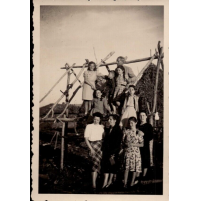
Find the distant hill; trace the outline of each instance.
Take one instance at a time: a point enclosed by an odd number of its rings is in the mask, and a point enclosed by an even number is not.
[[[81,106],[81,104],[70,104],[68,108],[69,110],[69,114],[78,114]],[[44,116],[46,113],[47,115],[47,113],[53,105],[54,104],[51,104],[44,106],[40,108],[40,117]],[[63,104],[59,104],[55,107],[54,112],[54,114],[60,114],[62,112],[66,105],[65,103],[61,103]]]

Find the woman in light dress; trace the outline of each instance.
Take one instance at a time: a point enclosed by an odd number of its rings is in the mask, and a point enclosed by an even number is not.
[[[139,97],[134,94],[135,92],[135,87],[134,85],[130,85],[128,90],[129,92],[129,93],[125,99],[124,104],[122,110],[122,115],[120,123],[120,126],[124,128],[126,127],[128,123],[128,119],[131,117],[133,117],[137,118],[137,112],[139,112],[138,101]]]
[[[84,72],[83,77],[84,75],[84,82],[83,87],[82,98],[84,102],[85,110],[85,114],[86,116],[91,109],[93,97],[94,90],[96,90],[95,85],[95,81],[97,80],[98,70],[98,69],[95,63],[91,61],[88,65],[88,70]]]

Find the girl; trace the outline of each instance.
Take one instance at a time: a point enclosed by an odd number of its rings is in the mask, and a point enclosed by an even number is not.
[[[85,110],[85,115],[87,115],[89,110],[91,109],[92,102],[93,98],[93,93],[96,88],[95,87],[95,82],[97,78],[98,71],[97,67],[95,63],[91,61],[88,65],[88,70],[84,72],[83,77],[84,75],[84,82],[83,87],[82,98],[84,102]]]
[[[93,99],[93,108],[91,112],[91,116],[94,113],[99,112],[103,115],[105,115],[106,111],[104,110],[107,110],[110,114],[111,112],[110,107],[108,105],[107,100],[106,98],[102,98],[102,94],[100,90],[96,90],[95,93],[95,97],[97,97]]]
[[[128,83],[127,79],[125,77],[125,71],[123,66],[118,66],[115,71],[116,71],[115,85],[115,89],[113,97],[113,101],[118,108],[116,109],[120,109],[122,104],[124,100],[124,91],[126,87],[126,86]],[[120,111],[117,112],[120,113]]]
[[[132,117],[136,117],[137,119],[137,114],[135,113],[139,111],[138,104],[138,99],[139,97],[135,95],[134,96],[135,91],[135,87],[134,85],[130,85],[128,90],[129,92],[128,96],[125,99],[122,111],[122,115],[120,123],[121,128],[123,125],[124,129],[127,125],[128,123],[128,118]]]
[[[100,125],[101,115],[101,113],[97,113],[99,112],[93,114],[93,124],[88,124],[86,127],[84,135],[85,141],[87,145],[90,150],[90,155],[93,163],[92,168],[92,185],[94,192],[96,189],[96,183],[97,175],[100,171],[101,165],[100,167],[102,157],[102,153],[101,149],[102,145],[102,137],[104,133],[104,129],[102,125]]]
[[[125,167],[124,178],[124,188],[127,188],[127,183],[129,171],[131,171],[133,172],[132,179],[130,185],[131,187],[135,185],[134,181],[135,181],[136,176],[138,176],[141,171],[142,173],[141,164],[141,158],[140,151],[139,147],[143,147],[144,142],[143,138],[144,134],[143,132],[139,131],[136,132],[136,128],[137,120],[135,117],[130,117],[129,120],[129,127],[125,130],[124,131],[123,141],[125,149],[124,158]]]

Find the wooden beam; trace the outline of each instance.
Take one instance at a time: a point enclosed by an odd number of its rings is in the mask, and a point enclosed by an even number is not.
[[[67,75],[70,70],[72,69],[75,64],[75,63],[68,69],[67,70],[59,79],[52,87],[40,101],[40,103],[47,97],[54,88],[63,78],[63,77]]]
[[[153,57],[147,57],[145,58],[133,60],[127,61],[123,64],[137,63],[138,62],[147,61],[151,59]],[[118,63],[116,62],[110,62],[112,63],[100,64],[99,68],[100,67],[102,67],[108,65],[115,65]],[[82,66],[75,66],[72,68],[82,68]],[[61,67],[61,69],[67,69],[65,67]],[[164,54],[163,53],[161,58],[164,58]],[[157,56],[153,59],[158,59],[158,56]],[[86,64],[86,69],[88,67]]]
[[[77,118],[70,118],[62,117],[64,118],[59,118],[60,121],[65,122],[70,122],[77,121]],[[56,120],[56,116],[55,118],[46,118],[44,119],[40,118],[40,122],[54,122]]]
[[[64,162],[64,142],[65,138],[64,140],[65,128],[65,121],[62,126],[62,131],[61,146],[61,158],[60,165],[60,169],[63,170]]]

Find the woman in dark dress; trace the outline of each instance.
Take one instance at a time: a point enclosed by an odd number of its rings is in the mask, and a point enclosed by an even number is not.
[[[109,116],[109,120],[110,128],[106,129],[105,130],[105,134],[103,143],[102,148],[103,155],[102,156],[102,170],[104,174],[104,180],[102,188],[108,188],[112,183],[113,177],[115,173],[116,175],[118,165],[118,161],[117,161],[122,139],[123,134],[121,129],[120,129],[118,121],[117,122],[118,116],[114,114],[113,114]]]
[[[147,116],[145,112],[143,110],[141,113],[140,111],[139,118],[141,123],[140,124],[138,127],[138,129],[144,133],[144,146],[140,148],[141,156],[142,160],[143,176],[142,174],[143,178],[141,179],[145,179],[146,174],[149,167],[152,166],[153,166],[153,128],[151,124],[147,123]]]

